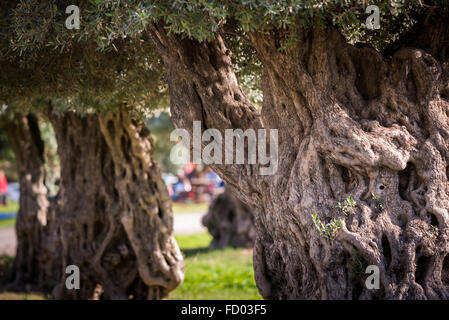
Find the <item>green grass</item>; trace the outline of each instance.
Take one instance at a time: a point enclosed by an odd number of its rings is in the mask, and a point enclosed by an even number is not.
[[[185,257],[185,277],[184,281],[177,289],[170,293],[169,299],[174,299],[185,300],[189,299],[196,300],[223,300],[244,299],[248,300],[261,299],[255,284],[252,262],[252,254],[250,250],[232,248],[228,248],[221,250],[209,250],[207,247],[211,240],[211,236],[206,233],[191,235],[177,235],[176,239]]]
[[[0,293],[0,300],[44,300],[44,296],[40,293],[25,293],[7,292],[4,292]]]
[[[191,213],[206,213],[208,209],[209,205],[209,203],[208,203],[202,202],[204,203],[173,203],[173,210],[174,214]]]
[[[204,250],[208,247],[212,240],[212,236],[209,233],[205,232],[204,233],[200,233],[187,235],[175,235],[175,238],[178,244],[178,245],[182,251],[200,250]]]
[[[0,206],[0,213],[18,212],[19,204],[17,203],[12,201],[8,201],[8,204],[5,206]]]
[[[19,204],[15,202],[9,201],[7,206],[0,206],[0,217],[2,213],[18,212]],[[12,219],[0,220],[0,228],[9,227],[14,226],[15,224],[16,219],[14,218],[10,218]]]
[[[12,219],[0,220],[0,228],[9,227],[11,227],[15,225],[16,219],[14,218],[10,218]]]

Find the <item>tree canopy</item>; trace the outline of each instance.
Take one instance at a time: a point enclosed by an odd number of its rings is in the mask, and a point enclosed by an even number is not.
[[[118,39],[111,43],[116,50],[98,50],[97,43],[90,41],[76,41],[66,51],[63,46],[54,46],[47,44],[34,48],[30,42],[21,36],[20,31],[26,37],[33,33],[36,40],[36,28],[42,27],[40,18],[46,20],[39,13],[46,14],[53,9],[50,5],[48,11],[35,2],[24,2],[11,1],[1,8],[0,67],[2,71],[0,75],[0,102],[9,106],[7,111],[41,110],[47,107],[50,100],[54,110],[75,110],[83,112],[114,107],[120,102],[135,106],[132,110],[144,116],[149,110],[166,105],[166,87],[163,81],[160,62],[153,50],[148,50],[148,45],[139,39],[122,40]],[[37,4],[36,12],[23,12],[33,4]],[[63,36],[70,30],[60,30],[56,37]],[[18,12],[23,13],[22,17],[17,16]],[[21,38],[24,42],[15,42]],[[49,29],[44,27],[41,31]]]
[[[114,101],[127,101],[141,111],[168,104],[160,61],[148,40],[146,30],[153,24],[161,24],[169,32],[200,41],[211,41],[217,33],[225,35],[227,44],[233,53],[232,59],[241,83],[254,103],[261,103],[260,85],[261,65],[254,50],[247,39],[249,33],[274,31],[278,36],[279,50],[284,50],[298,41],[301,30],[333,24],[343,33],[349,42],[364,42],[383,50],[407,31],[422,17],[428,17],[437,12],[447,14],[449,1],[426,1],[386,0],[369,2],[363,1],[316,1],[284,0],[280,1],[258,0],[235,1],[199,0],[150,1],[86,0],[78,1],[81,22],[79,29],[66,29],[65,24],[68,15],[65,10],[71,3],[67,1],[51,0],[39,1],[6,0],[0,9],[0,66],[2,70],[0,77],[0,100],[9,105],[24,108],[53,99],[54,104],[84,110],[97,106],[101,109],[114,104]],[[379,6],[382,29],[368,30],[364,23],[368,14],[364,11],[369,3]]]
[[[83,0],[78,2],[81,15],[80,29],[68,30],[63,26],[68,15],[65,11],[69,1],[45,0],[9,1],[2,7],[3,29],[7,30],[11,50],[20,54],[27,53],[32,56],[36,56],[39,49],[49,46],[61,50],[67,49],[79,41],[94,40],[101,49],[114,50],[114,39],[139,37],[144,39],[144,32],[150,23],[163,23],[166,30],[200,41],[213,39],[216,33],[225,30],[241,35],[257,30],[285,30],[287,34],[285,40],[294,40],[298,29],[321,26],[331,23],[336,25],[352,39],[368,41],[374,43],[390,41],[410,26],[420,17],[430,15],[436,11],[447,12],[449,1],[393,0],[368,1],[352,0],[347,1],[335,0],[283,0],[279,1],[263,0],[247,0],[243,1],[229,0],[192,0],[154,1]],[[365,10],[368,5],[375,5],[379,7],[382,29],[368,32],[364,24],[367,15]]]

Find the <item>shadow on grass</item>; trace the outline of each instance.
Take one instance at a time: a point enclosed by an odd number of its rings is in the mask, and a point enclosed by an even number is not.
[[[206,247],[201,247],[185,249],[180,249],[183,253],[185,258],[188,258],[196,255],[208,253],[223,251],[227,249],[243,249],[237,246],[227,246],[225,247],[220,248]]]

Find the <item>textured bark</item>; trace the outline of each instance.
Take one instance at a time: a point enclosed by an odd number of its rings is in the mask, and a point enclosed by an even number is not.
[[[202,121],[203,128],[275,128],[279,130],[279,170],[272,176],[257,176],[257,166],[212,166],[233,189],[236,194],[259,213],[255,217],[257,236],[254,252],[254,262],[256,282],[263,297],[277,299],[449,299],[449,293],[449,182],[449,100],[449,69],[447,51],[448,20],[430,18],[412,33],[391,52],[391,57],[384,57],[368,46],[352,46],[332,27],[302,31],[302,38],[297,46],[283,53],[278,50],[282,33],[251,34],[251,40],[264,65],[264,104],[260,115],[256,113],[238,86],[227,50],[221,37],[207,44],[165,35],[162,28],[155,27],[150,34],[165,63],[171,98],[171,110],[176,127],[190,129],[194,120]],[[317,214],[320,220],[327,222],[334,218],[344,217],[345,221],[335,241],[327,242],[314,225],[311,214]],[[353,272],[358,260],[361,265],[377,265],[380,270],[381,289],[369,291],[364,285],[364,275],[358,276]],[[349,196],[357,202],[355,215],[346,216],[335,209],[335,203]],[[382,211],[372,194],[386,203]]]
[[[46,261],[42,255],[42,240],[45,236],[49,203],[47,199],[47,190],[44,184],[44,145],[40,135],[37,119],[33,114],[15,116],[13,120],[7,122],[4,126],[10,144],[14,152],[19,179],[20,189],[20,205],[16,222],[16,232],[18,244],[12,271],[12,283],[8,284],[9,289],[22,289],[41,288],[45,282],[43,275]]]
[[[202,219],[202,224],[207,228],[213,239],[210,245],[211,248],[222,248],[228,246],[234,246],[247,248],[251,248],[254,244],[256,233],[254,223],[254,216],[252,210],[244,203],[234,196],[229,191],[225,191],[216,197],[211,203],[207,214]]]
[[[163,299],[183,280],[183,269],[182,256],[173,236],[173,218],[169,196],[158,168],[151,156],[152,145],[149,131],[143,125],[134,123],[124,110],[116,113],[107,113],[82,117],[72,113],[67,113],[62,116],[50,115],[56,134],[61,165],[61,179],[56,212],[57,226],[54,230],[60,248],[55,248],[55,252],[61,252],[60,282],[53,291],[52,298],[87,299]],[[65,267],[72,264],[80,267],[81,283],[81,290],[67,290],[65,286]]]

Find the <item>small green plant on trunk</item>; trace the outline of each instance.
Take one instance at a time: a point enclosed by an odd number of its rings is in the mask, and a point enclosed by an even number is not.
[[[353,249],[352,252],[352,260],[350,264],[352,276],[356,278],[362,279],[366,274],[365,272],[368,265],[368,264],[364,259],[357,251],[357,250]]]
[[[357,204],[355,200],[349,196],[342,202],[338,202],[335,204],[335,208],[336,208],[341,212],[345,214],[346,216],[353,215],[356,213],[356,208]]]
[[[335,239],[341,230],[344,219],[344,218],[335,219],[335,218],[330,221],[332,222],[327,223],[323,223],[317,216],[317,214],[313,214],[312,217],[314,223],[320,233],[320,235],[327,239],[328,243],[332,245]]]
[[[382,198],[374,194],[372,194],[372,197],[375,203],[375,210],[379,213],[385,210],[386,208],[385,200]]]

